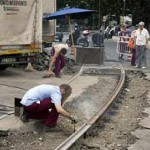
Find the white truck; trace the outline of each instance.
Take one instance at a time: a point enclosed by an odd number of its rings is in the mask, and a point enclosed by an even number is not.
[[[0,68],[1,70],[6,68],[12,64],[21,63],[26,63],[30,61],[35,59],[31,59],[32,56],[33,58],[36,54],[41,52],[42,48],[42,23],[43,11],[42,9],[44,0],[0,0]],[[51,5],[49,2],[48,4],[44,4],[47,5]],[[49,0],[50,3],[51,0]]]
[[[43,29],[42,31],[43,35],[42,34],[43,42],[43,47],[47,47],[51,46],[53,40],[54,40],[56,21],[54,20],[49,21],[45,20],[43,20],[43,25],[42,23]],[[53,13],[56,11],[56,1],[58,0],[42,0],[43,5],[42,3],[43,18],[44,17],[48,15],[48,14]]]

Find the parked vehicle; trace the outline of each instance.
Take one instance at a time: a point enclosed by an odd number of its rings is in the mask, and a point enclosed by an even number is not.
[[[88,35],[91,33],[87,30],[84,30],[82,33],[82,34],[79,32],[78,32],[75,30],[72,34],[75,46],[76,45],[80,45],[84,47],[88,47],[89,46],[88,37]],[[71,35],[69,35],[69,39],[66,40],[66,44],[67,42],[70,47],[72,44]]]
[[[111,34],[110,30],[111,32],[111,27],[109,26],[108,25],[104,31],[104,38],[106,39],[111,38],[110,32]]]
[[[108,38],[112,38],[112,36],[118,35],[119,30],[120,32],[120,27],[118,26],[110,27],[109,25],[104,31],[104,37],[108,39]]]
[[[13,64],[17,64],[26,63],[29,61],[30,57],[34,57],[36,54],[41,52],[42,44],[42,1],[40,0],[34,1],[36,0],[30,0],[30,2],[26,1],[16,1],[16,3],[12,3],[9,1],[3,1],[3,5],[0,5],[0,9],[1,11],[0,16],[1,20],[0,29],[0,69],[5,69],[9,66]]]

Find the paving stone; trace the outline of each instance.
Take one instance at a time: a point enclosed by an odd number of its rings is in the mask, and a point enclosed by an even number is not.
[[[148,118],[149,116],[150,118],[150,107],[146,108],[145,109],[143,112],[149,114]]]
[[[142,140],[140,139],[141,140],[137,140],[137,142],[129,147],[128,150],[150,150],[150,140],[148,139],[147,141],[146,139]]]
[[[16,127],[16,129],[22,126],[24,126],[23,122],[18,118],[20,117],[15,117],[14,115],[10,115],[4,118],[5,119],[0,120],[0,130],[9,130],[11,127],[11,129],[15,129]]]
[[[150,80],[150,73],[145,73],[146,75],[145,79]]]
[[[138,138],[145,140],[143,139],[147,140],[150,140],[150,130],[146,129],[140,130],[142,129],[139,129],[134,132],[132,132],[132,135],[137,137]]]
[[[132,135],[138,138],[139,138],[136,142],[129,147],[128,150],[150,150],[150,129],[149,131],[150,127],[150,107],[148,107],[142,112],[149,114],[149,116],[144,118],[144,120],[143,118],[139,124],[144,127],[148,129],[141,130],[139,129],[135,130],[135,132],[132,132]],[[149,90],[147,97],[148,102],[150,103],[150,92]],[[150,78],[150,73],[148,76],[149,80]]]
[[[139,124],[144,127],[150,129],[150,117],[147,117],[142,120],[141,121]]]

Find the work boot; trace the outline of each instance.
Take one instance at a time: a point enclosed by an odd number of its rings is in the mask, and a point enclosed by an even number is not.
[[[62,127],[57,125],[58,126],[51,126],[53,127],[49,126],[44,126],[43,130],[46,132],[59,132],[63,131]]]
[[[61,78],[61,75],[55,75],[55,77],[60,78]]]
[[[20,113],[20,118],[22,121],[23,122],[29,122],[28,113],[23,107]]]

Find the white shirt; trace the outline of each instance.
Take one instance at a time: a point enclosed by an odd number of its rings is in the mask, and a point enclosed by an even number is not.
[[[136,45],[146,45],[146,42],[149,37],[149,33],[148,32],[144,27],[143,30],[138,29],[137,31],[136,29],[135,36],[136,38],[137,36],[136,41]]]
[[[40,101],[41,101],[46,98],[50,98],[52,103],[56,104],[60,104],[61,106],[61,102],[62,96],[60,90],[61,89],[57,86],[50,85],[44,84],[37,86],[32,88],[26,92],[26,93],[23,97],[21,101],[21,105],[22,104],[26,106],[29,106],[35,102],[40,103]]]
[[[136,30],[135,30],[131,32],[131,38],[133,38],[134,40],[135,36]]]

